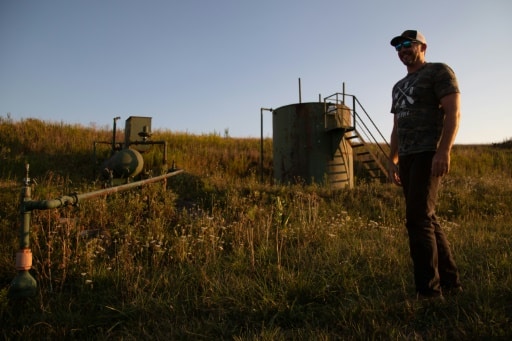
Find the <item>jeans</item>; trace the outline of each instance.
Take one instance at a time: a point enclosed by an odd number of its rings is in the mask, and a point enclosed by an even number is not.
[[[460,286],[459,273],[451,252],[450,245],[435,215],[435,208],[437,201],[438,190],[440,186],[441,177],[431,177],[431,169],[434,152],[425,152],[399,157],[399,169],[406,205],[406,227],[408,232],[410,252],[414,267],[414,279],[417,293],[424,296],[437,296],[442,294],[442,288],[449,290]]]

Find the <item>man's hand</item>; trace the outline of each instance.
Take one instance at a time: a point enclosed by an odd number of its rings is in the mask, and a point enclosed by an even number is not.
[[[450,154],[449,152],[445,152],[441,150],[438,150],[434,155],[434,156],[432,160],[432,166],[431,173],[432,171],[432,176],[436,177],[440,177],[445,175],[448,174],[450,167]]]
[[[401,178],[400,180],[398,165],[392,162],[389,162],[388,169],[388,177],[391,182],[399,186],[401,186]]]
[[[441,138],[437,152],[434,155],[432,162],[432,176],[439,177],[448,174],[450,167],[450,153],[458,130],[460,118],[460,93],[454,93],[441,98],[441,104],[445,112],[445,116],[443,132]]]

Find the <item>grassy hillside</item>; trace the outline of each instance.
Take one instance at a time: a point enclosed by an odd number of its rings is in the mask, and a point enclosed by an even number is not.
[[[110,128],[92,128],[33,120],[14,121],[1,117],[0,122],[0,286],[0,337],[7,339],[119,339],[138,340],[201,339],[268,340],[409,339],[507,339],[512,336],[512,150],[508,141],[497,145],[455,146],[452,173],[444,179],[438,212],[452,245],[460,269],[465,292],[442,302],[416,301],[403,217],[404,209],[400,188],[387,184],[365,182],[360,174],[355,189],[334,191],[322,186],[272,186],[272,140],[265,140],[264,183],[259,183],[259,139],[232,139],[214,134],[198,136],[170,131],[155,131],[152,139],[168,141],[168,157],[187,172],[170,178],[166,186],[155,183],[139,189],[81,202],[80,206],[32,212],[31,248],[34,255],[33,274],[38,284],[36,298],[10,301],[7,297],[8,286],[16,274],[14,257],[18,247],[19,201],[25,161],[30,163],[34,200],[52,199],[74,191],[87,192],[100,186],[94,177],[93,142],[111,140]],[[149,165],[161,161],[158,150],[147,155]]]

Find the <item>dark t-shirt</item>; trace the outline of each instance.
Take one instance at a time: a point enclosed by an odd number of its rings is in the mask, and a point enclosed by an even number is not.
[[[426,63],[421,69],[408,75],[394,85],[392,92],[392,105],[391,112],[397,115],[397,124],[399,155],[407,155],[422,152],[436,150],[442,133],[444,118],[444,113],[439,100],[447,95],[459,92],[456,76],[451,68],[443,63]]]

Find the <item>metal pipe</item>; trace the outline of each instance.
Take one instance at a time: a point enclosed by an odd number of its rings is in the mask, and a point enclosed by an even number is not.
[[[163,141],[134,141],[130,142],[130,145],[154,145],[159,144],[163,145],[167,143],[168,142],[161,140]]]
[[[263,157],[264,153],[263,142],[263,111],[268,111],[272,112],[274,110],[271,108],[260,108],[260,156],[260,182],[263,183]]]
[[[96,197],[124,191],[147,184],[163,180],[183,172],[183,170],[176,170],[166,174],[143,180],[118,186],[81,194],[74,193],[51,200],[33,201],[31,197],[31,191],[29,173],[29,165],[26,163],[26,176],[24,180],[24,186],[21,193],[20,218],[20,232],[19,236],[20,242],[20,249],[16,255],[16,268],[19,272],[10,285],[8,296],[11,298],[18,298],[34,296],[36,294],[37,284],[35,280],[29,272],[32,265],[32,254],[30,248],[30,224],[32,211],[36,209],[42,210],[58,208],[70,205],[76,205],[79,201]]]
[[[172,176],[182,173],[184,170],[177,170],[166,174],[142,180],[121,185],[87,193],[79,194],[74,193],[51,200],[33,201],[28,201],[24,203],[24,210],[29,211],[37,209],[42,210],[58,208],[72,205],[76,205],[79,201],[96,197],[116,193],[151,183],[166,179]]]
[[[28,175],[29,169],[29,165],[27,163],[26,168],[26,176],[24,180],[24,187],[22,188],[21,199],[22,204],[20,208],[21,225],[20,234],[20,249],[26,248],[30,248],[30,243],[29,236],[30,232],[29,230],[30,228],[31,214],[24,209],[24,205],[31,200],[31,187],[30,185],[31,181]]]
[[[352,96],[352,102],[353,118],[353,122],[352,126],[356,129],[357,129],[356,124],[357,126],[356,117],[358,116],[356,112],[356,100],[355,96]]]
[[[264,108],[260,108],[260,182],[263,183],[263,155],[264,151],[263,144],[263,112]]]
[[[113,156],[115,152],[116,146],[116,121],[120,119],[120,117],[118,116],[113,118],[113,130],[112,145],[111,156]]]
[[[168,149],[168,142],[164,140],[160,140],[162,141],[135,141],[130,143],[130,145],[164,145],[163,158],[162,162],[165,167],[169,166],[168,165],[167,153]],[[174,169],[174,167],[170,168],[173,169]]]
[[[168,166],[167,159],[168,144],[167,141],[164,141],[164,148],[163,163],[167,169]]]
[[[299,92],[299,103],[302,103],[301,98],[301,80],[302,79],[298,78]]]
[[[8,293],[8,298],[15,298],[35,296],[37,287],[36,281],[29,272],[32,266],[32,253],[30,247],[30,229],[31,211],[24,210],[24,203],[31,201],[31,181],[29,175],[29,163],[25,165],[26,175],[24,179],[24,185],[21,192],[20,199],[21,203],[20,212],[20,224],[19,237],[20,247],[16,255],[16,269],[18,272],[16,276],[11,283]]]

